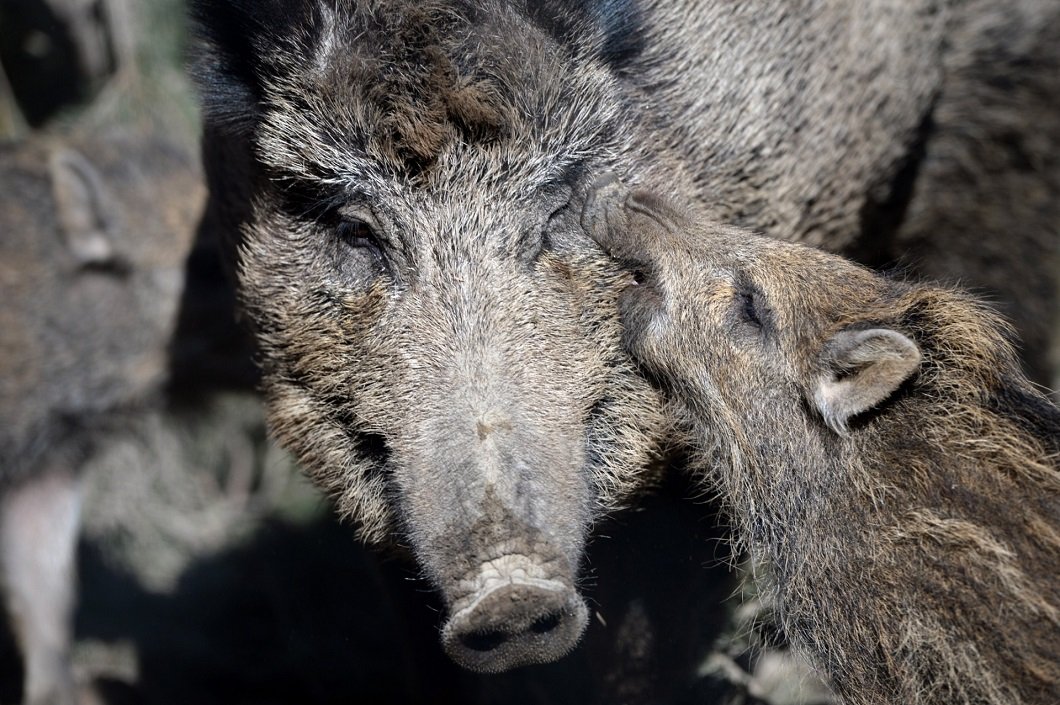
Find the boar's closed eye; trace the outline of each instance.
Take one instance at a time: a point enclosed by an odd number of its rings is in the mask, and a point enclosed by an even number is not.
[[[544,252],[553,249],[552,232],[561,226],[562,219],[567,215],[569,210],[569,203],[565,203],[553,211],[549,216],[544,226],[541,230],[536,240],[531,244],[532,252],[530,259],[531,262],[536,262]]]
[[[543,253],[553,249],[553,233],[562,231],[566,227],[571,216],[571,206],[573,191],[566,181],[561,181],[544,187],[541,197],[547,209],[548,215],[540,229],[530,232],[524,239],[523,250],[528,253],[527,260],[531,263],[536,262]]]
[[[337,229],[338,238],[347,247],[353,249],[362,249],[368,251],[377,262],[384,263],[383,254],[371,225],[361,220],[353,219],[347,219],[340,222]]]

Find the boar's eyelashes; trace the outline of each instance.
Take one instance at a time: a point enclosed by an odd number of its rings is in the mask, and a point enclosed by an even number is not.
[[[371,224],[362,219],[354,217],[348,217],[343,219],[336,225],[335,234],[340,245],[339,260],[340,268],[346,269],[355,263],[349,260],[357,260],[363,262],[366,255],[374,270],[378,271],[386,268],[387,264],[386,258],[374,229]]]
[[[564,227],[566,218],[570,215],[569,198],[563,204],[553,210],[541,231],[537,250],[534,259],[538,258],[544,251],[553,249],[553,234]]]
[[[553,249],[552,231],[561,225],[562,216],[565,206],[549,216],[543,226],[528,233],[524,237],[521,249],[529,265],[534,265],[545,252]]]
[[[340,222],[337,228],[337,234],[340,240],[346,247],[354,249],[367,249],[376,256],[382,257],[373,229],[368,223],[357,219],[347,219]]]
[[[573,190],[564,183],[550,185],[544,188],[540,196],[544,203],[542,212],[547,214],[542,223],[524,234],[519,250],[531,266],[546,252],[554,249],[554,234],[561,234],[569,228],[570,208]]]

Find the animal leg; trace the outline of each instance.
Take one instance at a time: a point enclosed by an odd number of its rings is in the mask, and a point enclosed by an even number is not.
[[[24,671],[23,704],[28,705],[73,705],[75,698],[69,659],[71,636],[71,617],[75,578],[75,554],[82,499],[81,482],[68,471],[41,473],[5,493],[0,503],[0,561],[7,605],[23,657]]]

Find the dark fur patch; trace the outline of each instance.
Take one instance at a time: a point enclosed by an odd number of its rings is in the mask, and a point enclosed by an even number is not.
[[[486,140],[502,132],[506,122],[499,87],[484,76],[468,57],[462,56],[455,38],[466,31],[475,18],[469,8],[441,8],[428,5],[404,10],[377,13],[364,35],[369,43],[379,43],[373,48],[389,60],[373,62],[362,49],[363,61],[354,69],[365,88],[365,98],[378,109],[381,119],[376,135],[377,148],[393,160],[403,162],[413,173],[429,166],[448,143],[458,137],[468,141]]]
[[[598,17],[605,31],[605,42],[601,50],[601,58],[614,69],[622,69],[627,67],[642,53],[646,43],[644,22],[641,8],[636,0],[606,0],[597,6]]]
[[[635,0],[528,0],[525,11],[530,20],[562,46],[572,48],[596,29],[603,38],[598,50],[598,57],[606,64],[616,70],[627,67],[643,50],[645,42],[641,9]]]
[[[202,88],[207,109],[226,123],[240,122],[256,112],[264,80],[272,70],[276,52],[281,45],[294,40],[307,49],[318,40],[320,9],[318,0],[231,0],[225,1],[191,0],[189,11],[197,35],[205,45],[196,62],[197,77]]]
[[[895,250],[895,239],[907,213],[925,154],[927,142],[935,126],[929,114],[922,120],[901,164],[887,186],[879,185],[871,192],[859,212],[860,224],[860,236],[843,252],[846,256],[875,269],[882,269],[893,266],[900,257]]]
[[[466,2],[402,2],[352,3],[336,12],[339,48],[329,62],[322,85],[311,77],[325,26],[324,0],[300,0],[296,2],[235,0],[221,3],[195,0],[191,11],[205,48],[197,63],[206,108],[214,121],[251,129],[258,119],[266,85],[284,83],[313,91],[324,85],[331,94],[324,99],[367,106],[376,114],[368,146],[403,171],[418,173],[433,163],[444,147],[455,139],[471,141],[487,140],[503,132],[505,123],[503,88],[487,77],[467,42],[480,12]],[[304,106],[307,115],[312,113],[307,94],[284,96],[289,105]],[[345,146],[355,142],[348,133],[333,136]]]
[[[986,400],[987,408],[1005,418],[1011,419],[1029,434],[1048,443],[1048,451],[1060,454],[1060,410],[1042,395],[1034,392],[1026,386],[1026,381],[1010,374],[1003,376],[1001,385]]]

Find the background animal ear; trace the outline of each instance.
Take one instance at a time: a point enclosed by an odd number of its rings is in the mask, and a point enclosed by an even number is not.
[[[62,233],[69,251],[81,266],[94,266],[107,265],[114,261],[116,256],[113,243],[108,231],[108,215],[113,211],[101,177],[96,169],[79,153],[71,149],[65,148],[54,151],[49,159],[49,167],[53,196]]]
[[[822,371],[813,390],[813,400],[827,425],[838,433],[845,433],[850,419],[882,403],[919,367],[922,356],[918,346],[906,335],[891,329],[878,328],[866,330],[843,331],[834,336],[823,348],[820,361]]]

